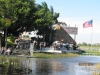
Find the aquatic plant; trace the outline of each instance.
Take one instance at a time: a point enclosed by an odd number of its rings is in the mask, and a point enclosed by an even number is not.
[[[93,75],[100,75],[100,63],[99,63],[97,65],[96,63],[94,70],[96,71],[91,74]]]
[[[22,57],[8,56],[4,56],[0,55],[0,60],[1,58],[0,63],[0,70],[1,68],[0,74],[5,75],[14,75],[18,74],[16,75],[24,74],[28,74],[32,72],[32,70],[27,66],[25,65],[27,65],[26,61],[29,61],[25,59],[27,58]]]

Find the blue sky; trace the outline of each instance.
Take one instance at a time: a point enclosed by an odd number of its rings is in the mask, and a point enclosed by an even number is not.
[[[60,13],[60,15],[58,19],[58,21],[63,22],[64,22],[68,25],[70,24],[71,27],[74,27],[75,25],[75,23],[78,28],[78,35],[76,35],[76,39],[77,43],[81,43],[83,42],[95,44],[93,43],[100,43],[100,28],[99,30],[100,26],[100,0],[36,0],[36,1],[37,4],[41,4],[41,2],[46,2],[49,8],[51,5],[54,9],[54,11]],[[90,20],[93,19],[93,27],[83,28],[83,23],[89,20]],[[74,35],[70,35],[73,37],[74,39]],[[93,34],[92,32],[93,30]]]

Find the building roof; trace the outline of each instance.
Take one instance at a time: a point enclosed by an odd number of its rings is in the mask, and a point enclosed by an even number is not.
[[[59,27],[57,23],[57,26],[54,27],[55,32],[54,37],[54,41],[63,41],[65,43],[75,43],[74,39],[63,29],[59,24]]]

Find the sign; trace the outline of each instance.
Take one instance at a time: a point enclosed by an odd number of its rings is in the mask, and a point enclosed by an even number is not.
[[[77,35],[78,33],[78,27],[74,27],[62,26],[62,27],[68,34],[72,34]]]

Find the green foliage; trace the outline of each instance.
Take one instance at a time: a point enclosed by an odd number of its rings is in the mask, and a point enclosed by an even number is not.
[[[11,20],[6,18],[5,19],[5,27],[9,27],[11,24]]]
[[[10,13],[12,13],[11,9],[12,10],[11,8],[14,6],[11,6],[10,1],[11,0],[1,0],[0,3],[0,10],[1,8],[0,14],[1,12],[0,17],[1,19],[0,20],[1,24],[0,22],[2,28],[5,29],[5,28],[10,26],[11,24],[12,19],[13,21],[12,16],[14,16]],[[14,9],[14,8],[13,7],[13,9]]]
[[[35,21],[34,21],[37,26],[34,28],[36,29],[40,32],[38,32],[39,35],[43,35],[44,36],[45,34],[45,40],[43,41],[49,42],[50,34],[47,33],[51,33],[52,29],[51,28],[54,23],[57,23],[57,18],[59,17],[59,13],[54,12],[52,5],[49,10],[47,3],[46,5],[46,2],[42,2],[41,4],[37,4],[36,9],[37,7],[37,11],[35,13],[35,19],[36,17]]]
[[[54,12],[54,10],[52,6],[51,6],[49,10],[47,3],[46,5],[46,2],[42,2],[41,4],[37,4],[36,5],[35,0],[0,0],[0,29],[3,29],[1,30],[6,31],[6,27],[7,29],[7,37],[8,35],[8,34],[12,34],[14,36],[18,36],[20,32],[21,34],[25,28],[27,32],[28,31],[31,31],[36,30],[40,31],[37,33],[41,35],[46,35],[45,39],[47,39],[47,41],[50,37],[51,36],[47,33],[51,33],[51,27],[53,24],[58,22],[57,19],[59,17],[59,13]],[[9,45],[9,42],[8,43]]]
[[[42,2],[42,4],[40,6],[38,3],[37,8],[37,10],[35,14],[35,16],[37,19],[36,18],[35,22],[38,26],[39,31],[41,31],[41,28],[43,32],[41,33],[46,32],[48,32],[43,29],[46,27],[50,27],[54,22],[55,24],[56,19],[57,21],[58,16],[56,15],[55,14],[52,6],[51,9],[49,9],[46,3],[47,2]],[[56,17],[56,18],[55,19],[55,17]]]
[[[19,28],[19,32],[23,32],[22,31],[25,27],[28,31],[29,30],[31,29],[32,31],[32,26],[34,31],[34,28],[40,30],[44,28],[46,25],[46,27],[50,27],[55,21],[56,23],[57,18],[59,17],[59,13],[55,13],[52,6],[51,7],[49,10],[47,3],[46,5],[46,2],[42,2],[41,6],[40,4],[35,4],[35,0],[1,0],[0,3],[0,17],[3,19],[0,19],[0,27],[1,25],[4,29],[6,25],[7,28],[8,26],[8,31],[6,32],[11,33],[11,30],[15,32],[12,32],[13,34],[17,32]],[[46,32],[44,29],[42,33],[43,35],[43,32]],[[4,19],[7,18],[7,20]]]
[[[5,18],[9,19],[9,21],[7,20],[4,21],[8,23],[6,23],[2,25],[7,26],[8,27],[19,19],[20,19],[21,15],[24,19],[27,15],[27,13],[28,15],[30,10],[31,10],[30,6],[31,8],[30,2],[34,1],[32,0],[28,0],[30,1],[24,0],[1,0],[0,3],[0,10],[3,10],[1,11],[0,12],[0,17],[5,19]],[[5,25],[5,24],[6,24],[7,25]]]
[[[3,18],[0,18],[0,30],[2,30],[4,26],[3,26],[5,21],[4,20]]]
[[[7,39],[7,44],[9,45],[13,45],[14,43],[14,39],[15,41],[14,36],[8,36]]]

